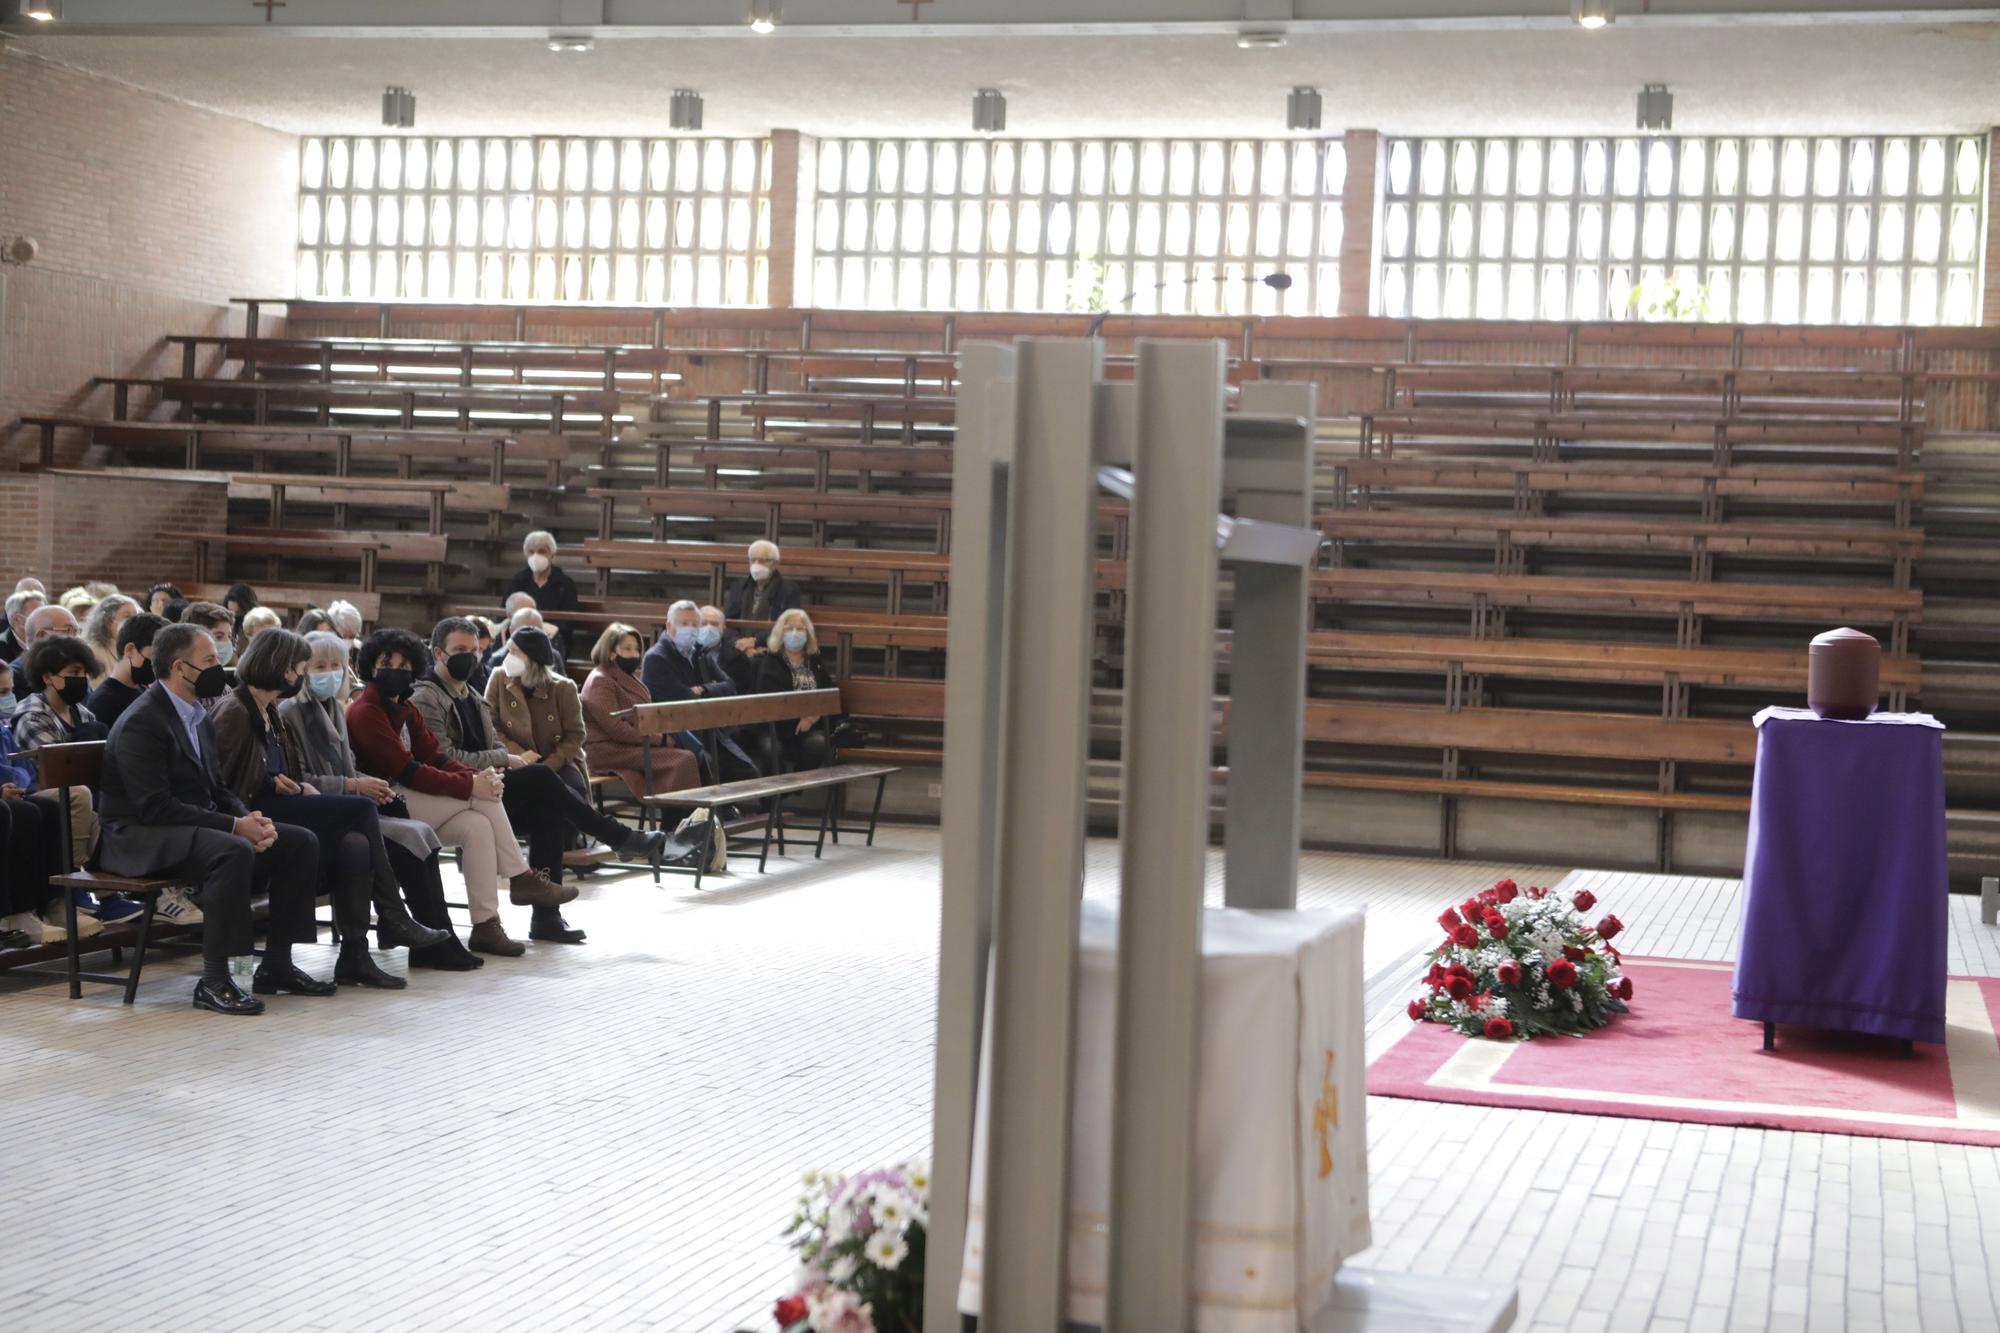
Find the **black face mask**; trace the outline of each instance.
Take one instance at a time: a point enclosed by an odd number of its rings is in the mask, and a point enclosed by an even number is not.
[[[284,699],[289,699],[297,696],[302,688],[303,678],[296,678],[282,685],[278,692],[279,698]]]
[[[468,680],[473,673],[478,660],[478,654],[471,652],[460,652],[448,656],[445,663],[447,672],[453,680],[462,683]]]
[[[224,667],[218,663],[200,671],[197,676],[194,687],[197,698],[204,700],[219,698],[227,690],[227,679]]]
[[[89,693],[89,683],[86,677],[66,677],[61,679],[59,690],[62,701],[69,707],[73,709],[83,704]]]
[[[153,662],[149,659],[143,659],[131,668],[132,683],[137,687],[143,689],[150,686],[156,679]]]
[[[399,702],[410,694],[413,686],[413,674],[408,668],[378,668],[374,675],[373,680],[378,692],[388,699]]]
[[[634,656],[617,656],[613,659],[618,668],[628,674],[636,674],[641,664],[641,658]]]

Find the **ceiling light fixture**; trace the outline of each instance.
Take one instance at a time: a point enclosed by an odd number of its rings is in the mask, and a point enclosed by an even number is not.
[[[1318,131],[1322,126],[1322,97],[1316,89],[1305,86],[1295,86],[1287,98],[1287,128],[1294,131]]]
[[[1646,84],[1638,95],[1637,106],[1637,126],[1640,130],[1656,134],[1671,131],[1673,124],[1673,97],[1664,84]]]
[[[670,98],[670,128],[679,131],[700,131],[703,127],[703,100],[699,93],[688,89],[675,89]]]
[[[760,35],[767,35],[773,32],[781,20],[780,0],[750,0],[748,22],[752,31]]]
[[[407,129],[414,128],[416,121],[416,98],[408,88],[390,87],[384,91],[382,105],[382,124],[387,128]]]
[[[973,127],[975,132],[983,134],[996,134],[1005,131],[1007,120],[1007,108],[1005,96],[998,89],[986,88],[977,91],[973,100]]]
[[[51,22],[61,19],[61,0],[28,0],[22,9],[26,18],[42,22]]]
[[[1572,0],[1571,16],[1574,23],[1587,30],[1595,30],[1616,22],[1616,0]]]
[[[1239,49],[1249,50],[1256,49],[1278,49],[1286,46],[1288,39],[1284,31],[1245,31],[1237,33],[1236,42]]]
[[[594,38],[586,35],[564,34],[553,34],[548,40],[548,49],[553,52],[564,53],[588,53],[593,51],[595,46]]]

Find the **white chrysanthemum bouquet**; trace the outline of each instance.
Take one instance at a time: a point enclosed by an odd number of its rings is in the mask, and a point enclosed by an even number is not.
[[[921,1333],[925,1244],[930,1182],[927,1166],[913,1162],[896,1168],[866,1172],[853,1176],[807,1171],[798,1210],[786,1234],[805,1267],[794,1292],[778,1302],[773,1313],[781,1333]]]
[[[1432,963],[1423,979],[1426,990],[1407,1005],[1411,1020],[1447,1024],[1463,1034],[1501,1040],[1560,1034],[1575,1035],[1608,1024],[1614,1015],[1626,1012],[1634,989],[1610,940],[1624,929],[1616,915],[1605,914],[1593,927],[1583,917],[1597,902],[1587,889],[1564,899],[1539,886],[1523,891],[1509,878],[1442,913],[1438,919],[1446,938],[1429,956]]]

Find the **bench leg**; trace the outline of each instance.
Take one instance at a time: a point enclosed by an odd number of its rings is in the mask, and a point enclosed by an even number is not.
[[[147,945],[158,901],[158,894],[148,895],[145,909],[140,922],[136,939],[133,946],[133,957],[125,989],[124,1004],[132,1005],[135,1001]]]
[[[70,998],[78,1000],[82,996],[80,953],[78,941],[78,916],[74,892],[67,888],[63,888],[66,932],[66,955]]]
[[[773,829],[777,826],[781,800],[773,796],[767,818],[760,850],[758,867],[760,875],[765,872]]]
[[[1981,888],[1981,922],[1988,926],[2000,924],[2000,877],[1987,877],[1982,879]]]
[[[1774,1049],[1775,1031],[1775,1023],[1766,1021],[1763,1025],[1763,1049],[1769,1051]]]
[[[872,847],[874,841],[879,820],[879,814],[886,787],[887,774],[883,774],[878,780],[878,785],[871,811],[870,822],[867,833],[866,846]]]
[[[825,789],[818,835],[814,853],[814,859],[820,859],[826,842],[835,804],[835,799],[838,788]]]
[[[711,807],[711,817],[705,831],[700,858],[695,868],[694,879],[694,887],[697,892],[701,891],[702,879],[712,858],[717,821],[720,817],[719,812]]]

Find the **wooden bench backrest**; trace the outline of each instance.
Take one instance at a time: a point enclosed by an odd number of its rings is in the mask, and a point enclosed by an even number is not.
[[[45,745],[27,754],[34,761],[39,782],[45,788],[82,787],[94,789],[99,786],[107,741],[93,741]]]
[[[643,735],[658,737],[685,731],[701,731],[759,723],[831,715],[841,711],[841,691],[837,689],[760,694],[644,704],[615,715],[628,717]]]
[[[375,624],[381,618],[381,594],[349,588],[312,588],[296,586],[276,586],[259,583],[252,585],[261,603],[282,610],[297,613],[313,607],[325,609],[336,600],[343,600],[354,606],[367,624]],[[230,585],[221,583],[180,583],[183,593],[192,600],[206,600],[221,604]]]

